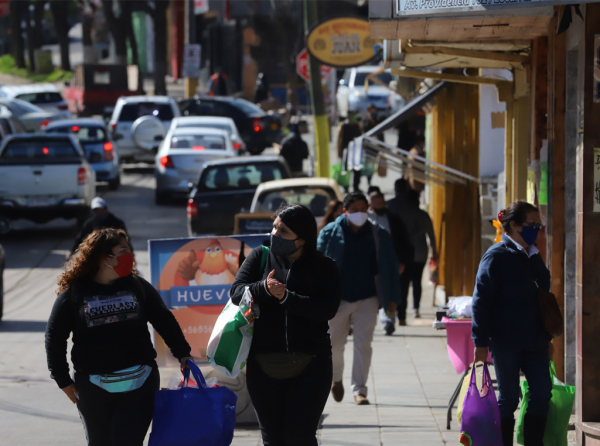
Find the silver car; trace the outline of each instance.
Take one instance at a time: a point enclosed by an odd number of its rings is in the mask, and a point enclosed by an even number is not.
[[[71,119],[72,115],[68,108],[68,105],[55,85],[50,83],[39,84],[34,83],[23,85],[5,85],[0,87],[0,98],[7,99],[18,99],[30,103],[39,107],[46,111],[51,112],[59,116],[60,119]]]
[[[228,117],[214,116],[184,116],[182,117],[174,118],[171,124],[170,132],[180,128],[212,128],[224,130],[228,132],[232,141],[234,149],[240,154],[245,153],[246,146],[232,118]]]
[[[44,129],[50,122],[60,119],[60,116],[56,113],[44,110],[37,106],[18,99],[0,99],[0,115],[7,116],[11,116],[18,121],[26,132],[37,132]]]
[[[155,200],[158,205],[168,202],[171,196],[177,194],[181,195],[189,192],[188,184],[196,182],[202,166],[208,162],[221,159],[235,157],[236,153],[228,132],[224,130],[209,128],[180,128],[172,131],[162,143],[155,160],[155,173],[156,183]]]

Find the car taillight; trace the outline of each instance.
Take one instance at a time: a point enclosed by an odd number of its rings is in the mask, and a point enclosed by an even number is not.
[[[198,214],[198,208],[197,204],[193,199],[189,199],[188,201],[187,208],[187,212],[188,218],[192,218],[197,216]]]
[[[114,159],[114,153],[113,146],[111,142],[106,142],[104,145],[104,157],[105,161],[113,161]]]
[[[173,168],[175,167],[172,159],[170,156],[164,156],[160,158],[160,165],[165,168]]]
[[[234,143],[233,146],[234,149],[238,150],[242,148],[242,145],[239,143]]]
[[[85,185],[87,182],[87,171],[85,167],[80,167],[78,170],[78,175],[77,177],[78,181],[78,185],[81,186]]]
[[[254,118],[252,124],[253,130],[256,132],[258,132],[262,130],[263,128],[263,123],[261,119],[262,118]]]
[[[56,107],[60,110],[68,110],[68,105],[59,105],[61,106]]]
[[[49,125],[50,121],[49,119],[44,119],[46,120],[43,120],[40,126],[40,129],[44,129]]]

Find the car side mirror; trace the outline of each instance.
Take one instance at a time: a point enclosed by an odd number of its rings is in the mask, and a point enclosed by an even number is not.
[[[10,220],[9,220],[6,218],[1,218],[0,216],[0,235],[3,234],[5,234],[9,232],[11,228],[10,227]]]

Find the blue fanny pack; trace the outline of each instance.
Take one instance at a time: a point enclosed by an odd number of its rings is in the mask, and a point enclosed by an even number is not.
[[[138,365],[111,373],[99,375],[90,375],[89,377],[91,382],[101,388],[111,393],[116,393],[129,392],[140,388],[145,382],[152,371],[152,367],[147,365]]]

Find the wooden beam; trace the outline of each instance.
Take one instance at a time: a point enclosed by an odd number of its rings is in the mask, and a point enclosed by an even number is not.
[[[549,36],[549,45],[550,49],[548,63],[549,74],[548,107],[548,135],[550,151],[549,158],[549,184],[551,196],[548,208],[548,223],[549,263],[552,280],[552,291],[556,297],[564,318],[565,315],[565,285],[564,280],[565,270],[565,134],[566,88],[566,32],[556,36],[557,21],[565,7],[559,7],[555,19],[550,23]],[[554,350],[554,359],[558,379],[565,383],[565,336],[563,335],[553,340]]]
[[[519,64],[528,64],[530,59],[528,55],[520,55],[501,52],[486,51],[472,50],[439,46],[412,46],[404,45],[400,48],[402,52],[408,54],[423,54],[444,55],[480,59],[498,61]]]
[[[463,84],[479,85],[483,84],[500,86],[503,85],[512,85],[512,81],[482,77],[480,76],[468,76],[452,74],[431,72],[418,70],[404,69],[406,70],[396,69],[391,69],[392,74],[402,77],[425,79],[432,79],[456,83]]]

